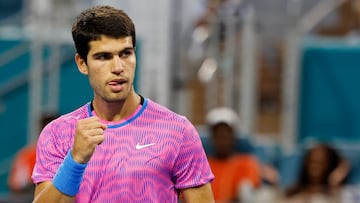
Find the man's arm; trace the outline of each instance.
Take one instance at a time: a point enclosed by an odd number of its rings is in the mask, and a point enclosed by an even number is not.
[[[215,203],[211,187],[210,183],[207,183],[207,184],[197,187],[182,189],[181,191],[183,194],[183,198],[185,203]]]
[[[37,184],[35,190],[34,199],[33,203],[46,203],[50,202],[55,203],[74,203],[75,198],[73,197],[68,196],[62,193],[53,186],[52,182],[48,181],[49,182],[43,182],[39,184]]]
[[[97,117],[92,117],[80,120],[77,123],[73,147],[64,158],[63,162],[59,168],[52,181],[45,181],[36,185],[33,203],[43,203],[41,202],[50,203],[73,203],[75,199],[74,197],[78,192],[87,163],[93,154],[97,145],[102,143],[104,139],[103,133],[106,128],[106,125],[102,124]]]

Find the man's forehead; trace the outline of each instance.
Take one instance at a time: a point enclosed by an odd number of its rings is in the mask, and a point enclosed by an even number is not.
[[[117,51],[130,48],[134,48],[133,45],[133,41],[131,36],[126,36],[117,38],[105,36],[101,36],[100,38],[89,42],[89,50],[98,52],[99,51]]]

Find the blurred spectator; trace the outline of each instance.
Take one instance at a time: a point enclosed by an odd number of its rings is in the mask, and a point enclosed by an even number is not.
[[[199,17],[195,22],[195,26],[206,25],[213,23],[212,21],[217,20],[221,23],[225,23],[224,22],[229,19],[224,19],[230,16],[237,17],[241,17],[240,15],[242,11],[244,2],[244,0],[206,0],[204,4],[205,4],[205,8],[202,12]]]
[[[236,129],[239,124],[239,118],[233,110],[226,108],[217,108],[210,111],[207,115],[207,123],[209,127],[211,139],[214,147],[213,153],[208,155],[209,162],[215,177],[212,187],[216,202],[232,202],[247,199],[244,195],[251,194],[254,188],[258,188],[261,184],[261,167],[256,157],[250,154],[241,154],[237,153],[235,148],[236,138]]]
[[[350,170],[350,164],[346,159],[339,155],[337,151],[331,146],[324,144],[317,144],[306,151],[302,163],[297,182],[285,192],[284,202],[289,203],[336,203],[341,202],[341,190]]]
[[[34,191],[34,185],[31,178],[32,171],[35,163],[36,155],[36,141],[24,147],[18,151],[14,159],[9,173],[8,182],[8,186],[13,196],[17,198],[24,198],[28,197],[32,199]],[[48,123],[57,117],[55,114],[44,114],[40,120],[41,129]]]
[[[220,53],[224,51],[226,47],[225,46],[226,37],[233,37],[238,38],[238,34],[242,28],[241,24],[243,20],[244,11],[247,5],[244,0],[205,0],[203,7],[205,8],[198,12],[200,13],[194,21],[192,25],[193,32],[191,35],[190,54],[194,54],[198,57],[209,54],[209,49],[216,52],[219,51]],[[189,58],[194,60],[194,56],[189,56]],[[235,38],[233,43],[237,43],[237,42]],[[202,50],[196,50],[200,48],[197,46],[200,46]],[[200,51],[202,53],[196,53]]]

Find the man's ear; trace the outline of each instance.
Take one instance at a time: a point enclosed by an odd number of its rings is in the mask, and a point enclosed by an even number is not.
[[[77,53],[75,55],[75,61],[77,65],[79,72],[85,75],[88,75],[88,68],[86,63],[84,59]]]

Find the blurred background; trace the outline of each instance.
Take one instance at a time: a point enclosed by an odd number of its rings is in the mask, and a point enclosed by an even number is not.
[[[281,188],[293,183],[303,150],[315,141],[328,142],[352,163],[349,183],[356,185],[360,183],[360,96],[358,92],[360,71],[359,61],[360,57],[360,0],[354,0],[144,0],[101,1],[81,0],[0,0],[0,127],[2,131],[0,147],[0,194],[6,196],[9,192],[7,181],[12,162],[18,150],[36,140],[41,128],[39,121],[44,113],[65,114],[91,100],[92,94],[86,77],[78,73],[74,60],[74,50],[71,37],[71,24],[78,13],[91,5],[108,4],[124,9],[135,22],[137,33],[137,74],[134,86],[140,94],[164,105],[176,112],[187,116],[197,127],[207,150],[207,131],[205,125],[205,116],[210,109],[224,105],[235,110],[240,116],[240,137],[251,142],[253,153],[263,162],[272,163],[279,172]]]

